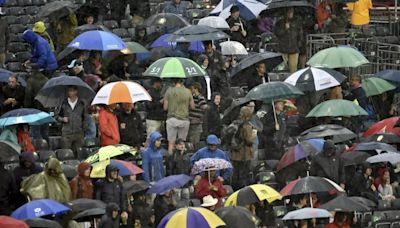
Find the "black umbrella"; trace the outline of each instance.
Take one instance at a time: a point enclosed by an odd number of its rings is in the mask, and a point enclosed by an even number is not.
[[[365,162],[367,158],[371,156],[371,155],[365,152],[355,151],[351,152],[347,152],[342,154],[341,156],[344,164],[342,165],[347,166],[361,164]]]
[[[240,98],[233,100],[231,104],[224,112],[222,121],[223,123],[230,122],[232,121],[225,121],[228,120],[232,120],[236,119],[239,113],[239,110],[242,106],[250,101],[244,98]]]
[[[397,150],[397,149],[390,145],[385,143],[375,142],[364,142],[356,145],[353,150],[356,151],[367,151],[375,155],[376,154],[381,151],[385,151],[396,152]]]
[[[371,209],[365,205],[358,202],[351,198],[344,195],[341,195],[320,206],[321,209],[325,209],[329,211],[353,212],[358,211],[356,212],[361,212],[368,211]]]
[[[67,57],[73,58],[74,57],[70,55],[75,51],[78,50],[78,49],[70,47],[68,47],[66,48],[59,53],[58,52],[57,59],[59,61],[63,60]]]
[[[9,161],[9,159],[19,155],[21,150],[21,147],[18,145],[4,140],[0,140],[0,161],[3,162]]]
[[[155,26],[163,30],[165,30],[161,32],[170,33],[171,33],[177,30],[186,26],[190,25],[191,24],[182,17],[176,14],[168,13],[160,13],[154,15],[150,17],[144,21],[143,26],[149,27],[154,26]]]
[[[89,31],[97,30],[102,31],[110,32],[109,29],[102,25],[95,24],[89,25],[91,24],[86,24],[84,25],[78,26],[75,30],[76,35],[78,35],[84,32]]]
[[[139,181],[127,181],[123,183],[123,188],[125,193],[128,194],[132,194],[134,193],[143,191],[148,189],[150,186],[147,182],[142,180],[137,180]]]
[[[62,164],[62,169],[65,176],[69,179],[71,179],[75,177],[75,175],[76,177],[78,173],[77,171],[77,167],[75,167],[71,165],[66,164]]]
[[[51,220],[39,218],[35,218],[37,219],[30,219],[23,221],[32,228],[62,228],[61,224],[58,223],[58,222]]]
[[[215,214],[219,217],[226,223],[226,227],[235,228],[254,228],[258,227],[259,220],[247,209],[245,207],[237,206],[230,206],[228,207],[219,208],[219,209],[215,211]]]
[[[89,221],[93,219],[95,217],[99,217],[105,214],[105,212],[106,212],[104,208],[93,208],[86,210],[79,213],[73,217],[74,220],[79,221]]]
[[[171,42],[191,42],[196,41],[217,40],[226,39],[230,37],[225,33],[217,29],[208,26],[194,25],[189,25],[185,27],[178,30],[171,35],[166,41]]]
[[[58,77],[53,78],[46,82],[46,83],[39,92],[35,99],[39,101],[43,106],[48,108],[51,107],[59,107],[63,101],[67,98],[67,91],[69,86],[76,86],[78,89],[78,95],[79,99],[83,100],[86,104],[90,104],[96,93],[83,81],[79,77],[63,75]]]
[[[60,18],[61,18],[68,15],[72,12],[76,10],[78,8],[75,4],[70,1],[53,1],[55,2],[48,3],[42,6],[38,14],[39,18],[47,17]]]
[[[378,142],[390,144],[396,144],[400,143],[400,137],[394,134],[388,133],[381,133],[379,134],[375,134],[367,138],[366,141],[371,142],[373,141]]]
[[[324,138],[328,137],[333,139],[332,140],[336,143],[343,142],[352,139],[356,138],[357,136],[355,133],[348,129],[344,127],[339,125],[328,124],[326,125],[320,125],[309,129],[305,131],[300,134],[302,140],[317,138]]]
[[[76,212],[80,212],[94,208],[106,209],[106,204],[102,201],[98,200],[90,199],[81,198],[83,199],[80,199],[74,200],[68,203],[68,205],[71,209],[72,211]]]
[[[353,196],[351,197],[350,197],[353,201],[357,202],[371,208],[374,208],[378,205],[373,201],[363,197]]]

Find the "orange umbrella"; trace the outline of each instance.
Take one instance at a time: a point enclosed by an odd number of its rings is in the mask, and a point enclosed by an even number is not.
[[[92,105],[97,104],[104,104],[108,105],[118,103],[134,103],[140,101],[151,101],[152,99],[146,89],[139,84],[135,82],[125,81],[118,81],[120,82],[115,82],[107,84],[101,88],[92,101]]]

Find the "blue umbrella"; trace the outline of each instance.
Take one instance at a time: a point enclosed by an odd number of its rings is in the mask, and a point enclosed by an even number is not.
[[[316,149],[318,153],[322,151],[323,149],[323,145],[324,147],[325,140],[321,139],[309,139],[304,141],[310,144]]]
[[[124,42],[121,38],[114,34],[110,32],[100,31],[88,31],[81,34],[72,41],[68,46],[70,48],[74,48],[82,50],[93,50],[102,51],[117,50],[121,50],[127,48]]]
[[[14,110],[8,112],[4,114],[0,117],[0,126],[1,128],[12,125],[21,124],[39,125],[56,122],[54,118],[52,117],[47,113],[36,109],[26,108],[22,108]]]
[[[5,69],[0,68],[0,82],[4,82],[7,83],[10,76],[14,74],[14,73]],[[24,87],[26,87],[26,82],[22,77],[18,76],[17,78],[20,85]]]
[[[166,40],[172,36],[172,34],[164,34],[155,40],[150,46],[150,48],[163,48],[167,47],[176,48],[177,44],[176,42],[169,42]],[[204,44],[200,41],[192,41],[194,42],[190,42],[189,50],[192,51],[202,53],[206,52],[205,51]]]
[[[179,188],[183,186],[192,179],[191,177],[183,174],[179,174],[181,175],[174,175],[163,178],[155,183],[148,191],[148,193],[152,193],[161,194],[165,193],[174,188]]]
[[[384,70],[375,74],[374,76],[377,77],[393,82],[398,83],[400,83],[400,70]]]
[[[69,211],[70,209],[62,204],[52,200],[48,199],[43,199],[39,200],[35,200],[27,203],[20,207],[12,213],[11,217],[22,220],[29,219],[33,219],[38,218],[49,215],[61,215]]]

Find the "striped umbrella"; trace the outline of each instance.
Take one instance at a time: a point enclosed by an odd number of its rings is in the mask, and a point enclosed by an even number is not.
[[[178,227],[183,228],[214,228],[227,225],[215,214],[209,210],[204,208],[196,207],[189,207],[187,208],[181,208],[171,212],[165,216],[157,227],[160,228],[174,228]]]
[[[117,173],[121,176],[127,176],[136,175],[144,172],[143,169],[142,169],[130,162],[121,160],[111,159],[113,160],[107,160],[92,164],[92,170],[90,176],[92,178],[104,178],[106,175],[106,169],[107,165],[112,165],[118,168],[119,169],[119,173]]]
[[[274,202],[274,201],[282,199],[282,195],[270,186],[262,184],[252,184],[254,185],[247,186],[235,192],[229,196],[225,203],[224,207],[231,206],[244,206],[255,203],[261,201],[266,200],[270,203]]]
[[[326,178],[319,177],[315,176],[308,176],[303,178],[292,181],[283,188],[280,192],[283,196],[295,195],[300,194],[306,194],[318,192],[328,192],[333,191],[344,192],[344,190],[338,185],[334,182]]]
[[[145,76],[157,77],[162,78],[182,78],[182,79],[191,77],[204,76],[207,74],[198,64],[191,60],[186,58],[176,57],[169,57],[163,58],[158,60],[149,66],[149,68],[142,74]]]
[[[115,82],[107,84],[100,89],[93,100],[91,105],[98,104],[106,104],[106,105],[118,103],[134,103],[140,101],[151,101],[152,99],[146,89],[139,84],[135,82],[125,81],[121,81],[119,82]]]
[[[249,20],[256,19],[263,10],[267,9],[267,5],[259,1],[255,0],[222,0],[213,10],[210,14],[211,15],[218,15],[223,18],[228,18],[230,14],[230,10],[232,6],[236,5],[239,7],[241,16],[242,17],[246,20]]]

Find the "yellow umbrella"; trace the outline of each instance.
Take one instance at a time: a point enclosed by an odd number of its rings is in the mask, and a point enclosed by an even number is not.
[[[127,145],[121,144],[115,144],[117,145],[112,145],[103,147],[99,149],[96,153],[88,157],[85,161],[91,164],[102,161],[121,155],[126,154],[134,155],[138,152],[132,147]]]
[[[131,162],[127,161],[112,159],[111,160],[107,159],[107,160],[102,161],[92,164],[92,168],[90,176],[92,178],[102,178],[106,177],[106,167],[110,164],[118,168],[119,172],[119,176],[128,176],[137,175],[144,172],[143,169],[140,168]]]
[[[256,184],[248,186],[247,186],[235,192],[231,195],[229,197],[225,203],[224,207],[231,206],[244,206],[255,203],[261,201],[266,200],[270,203],[274,202],[274,201],[282,199],[282,195],[279,192],[267,185],[261,184]]]
[[[157,228],[178,228],[176,227],[185,228],[214,228],[226,225],[224,221],[211,211],[207,209],[198,207],[190,207],[186,208],[181,208],[169,213],[163,218]]]

